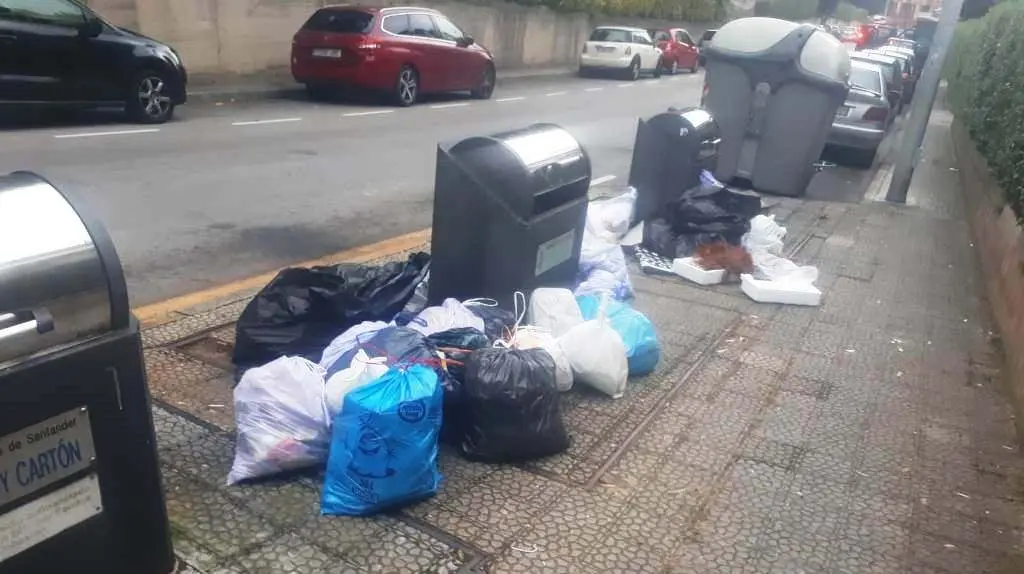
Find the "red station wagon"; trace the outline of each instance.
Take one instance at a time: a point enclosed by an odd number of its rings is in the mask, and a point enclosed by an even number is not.
[[[673,28],[662,30],[651,30],[650,33],[656,44],[662,52],[662,67],[666,73],[676,74],[681,68],[695,73],[699,67],[699,51],[686,29]]]
[[[492,57],[488,50],[478,45],[447,17],[434,10],[416,7],[386,7],[332,6],[316,11],[293,38],[291,67],[295,80],[306,85],[312,97],[317,96],[326,88],[346,85],[385,92],[399,106],[411,106],[424,93],[468,91],[476,98],[487,99],[493,95],[496,75]]]

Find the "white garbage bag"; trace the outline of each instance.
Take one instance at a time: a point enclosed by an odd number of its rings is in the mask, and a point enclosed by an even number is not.
[[[353,359],[349,367],[339,371],[328,378],[324,390],[325,401],[330,421],[334,420],[341,411],[345,395],[351,391],[375,380],[384,375],[387,371],[386,357],[370,358],[363,349],[359,349]]]
[[[229,485],[245,480],[321,464],[327,460],[330,438],[329,421],[324,399],[325,371],[316,364],[299,357],[284,356],[265,365],[247,370],[234,391],[234,406],[237,431],[234,461],[227,480]]]
[[[425,336],[457,328],[473,328],[483,332],[485,328],[484,320],[467,308],[464,304],[453,298],[449,298],[443,301],[442,305],[438,306],[427,307],[408,323],[408,327],[419,332]]]
[[[548,331],[556,338],[561,336],[569,329],[583,322],[581,311],[574,295],[570,290],[559,288],[536,288],[531,295],[527,315],[527,320],[530,324]]]
[[[389,324],[381,321],[366,321],[353,326],[334,339],[324,351],[319,366],[326,370],[330,370],[336,361],[343,355],[354,349],[362,343],[369,341],[379,331],[389,326]]]
[[[624,253],[621,246],[616,243],[606,242],[585,229],[582,244],[579,263],[579,270],[583,279],[573,292],[577,296],[608,293],[613,297],[620,300],[628,299],[634,296]]]
[[[628,376],[628,363],[626,346],[620,336],[607,322],[606,313],[608,298],[607,294],[602,297],[602,302],[596,319],[583,322],[567,331],[558,341],[569,361],[576,380],[614,398],[619,398],[624,394]]]
[[[751,219],[751,230],[742,237],[742,245],[750,254],[754,264],[754,278],[776,282],[796,289],[810,287],[818,280],[818,270],[814,266],[801,266],[782,256],[784,245],[783,240],[788,230],[775,222],[774,216],[758,215]]]
[[[637,191],[630,186],[624,193],[609,199],[594,201],[589,204],[587,209],[586,228],[591,234],[605,242],[617,244],[622,238],[629,231],[637,198]]]
[[[556,388],[561,392],[566,392],[572,389],[574,377],[571,363],[555,337],[548,331],[535,326],[518,326],[510,342],[512,347],[520,349],[529,349],[540,348],[546,350],[553,358],[555,365],[555,374]]]

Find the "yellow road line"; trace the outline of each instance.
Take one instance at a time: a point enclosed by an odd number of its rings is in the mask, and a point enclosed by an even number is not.
[[[228,298],[232,295],[263,286],[271,280],[280,270],[275,270],[270,272],[220,285],[137,308],[132,311],[143,326],[148,327],[165,323],[175,318],[176,313],[213,301]],[[422,230],[395,237],[372,244],[343,251],[312,260],[299,263],[288,267],[308,267],[333,264],[342,262],[361,263],[377,259],[412,249],[429,241],[431,229]]]

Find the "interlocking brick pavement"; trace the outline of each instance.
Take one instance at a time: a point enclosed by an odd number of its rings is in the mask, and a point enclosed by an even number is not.
[[[637,307],[650,316],[664,346],[663,362],[652,376],[631,382],[627,395],[616,402],[579,388],[564,396],[564,415],[574,442],[567,453],[516,467],[470,463],[444,448],[440,462],[446,481],[438,496],[394,514],[362,519],[319,517],[320,475],[316,472],[243,487],[223,486],[232,455],[231,376],[208,353],[234,344],[230,324],[240,307],[237,301],[147,332],[147,353],[165,482],[177,551],[189,569],[206,574],[347,572],[649,573],[1015,573],[1024,572],[1024,467],[1007,398],[999,383],[1000,356],[992,343],[973,252],[953,175],[942,122],[929,130],[929,189],[914,188],[911,206],[832,204],[785,199],[774,205],[796,259],[819,266],[825,299],[820,309],[754,304],[734,286],[705,288],[636,273]]]

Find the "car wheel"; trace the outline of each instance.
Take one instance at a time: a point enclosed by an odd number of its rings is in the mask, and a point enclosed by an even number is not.
[[[479,83],[477,87],[470,92],[473,98],[485,100],[491,98],[494,92],[496,81],[496,72],[493,66],[488,64],[483,72]]]
[[[394,97],[396,104],[402,107],[406,107],[411,106],[416,103],[419,95],[419,79],[418,74],[414,68],[410,65],[406,65],[401,68],[396,81]]]
[[[656,79],[661,77],[662,73],[662,68],[660,65],[656,65],[653,71],[652,72],[652,77]]]
[[[146,70],[136,75],[131,82],[126,102],[126,110],[131,119],[139,123],[152,124],[166,123],[173,115],[175,105],[169,95],[168,82],[164,73],[150,70]]]
[[[627,74],[626,78],[630,81],[635,81],[639,79],[641,71],[641,64],[639,58],[635,58],[631,63],[629,67],[626,72]]]

